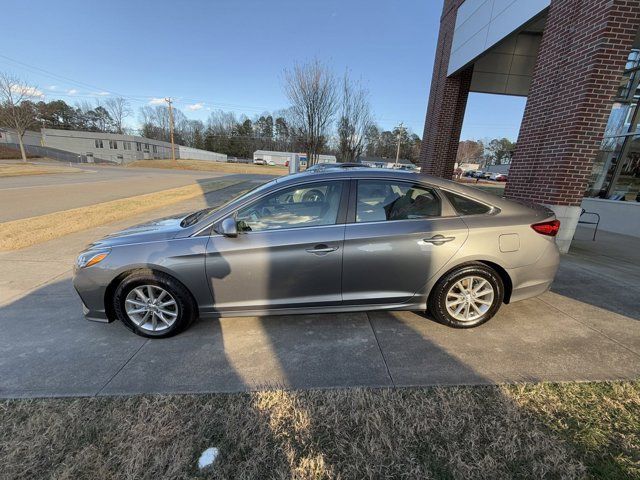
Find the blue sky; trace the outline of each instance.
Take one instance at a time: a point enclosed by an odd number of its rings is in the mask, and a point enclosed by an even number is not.
[[[296,62],[317,58],[329,65],[340,75],[348,67],[352,77],[361,79],[370,92],[371,104],[380,127],[390,128],[402,121],[418,134],[422,134],[442,4],[442,0],[315,0],[229,0],[173,1],[157,0],[153,2],[111,0],[107,2],[77,1],[3,0],[3,31],[0,52],[0,70],[18,74],[35,85],[50,99],[61,98],[70,103],[116,95],[128,96],[135,110],[157,98],[171,96],[188,117],[205,120],[211,109],[231,110],[250,116],[287,107],[287,102],[282,90],[282,71]],[[515,140],[524,108],[524,98],[471,94],[463,128],[462,139],[505,136]]]

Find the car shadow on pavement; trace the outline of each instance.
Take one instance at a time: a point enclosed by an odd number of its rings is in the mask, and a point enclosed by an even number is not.
[[[0,307],[0,396],[9,397],[123,395],[254,391],[243,417],[251,418],[250,434],[260,435],[259,442],[232,431],[208,429],[201,448],[214,444],[224,447],[220,462],[244,462],[246,478],[261,478],[276,470],[293,476],[311,465],[330,476],[348,472],[369,472],[375,475],[398,474],[409,466],[419,475],[452,476],[482,472],[485,477],[520,472],[523,479],[537,471],[565,473],[569,464],[576,475],[583,470],[575,456],[583,447],[563,440],[501,390],[434,389],[424,394],[444,401],[426,401],[417,390],[395,391],[392,387],[436,385],[488,385],[500,380],[493,365],[479,368],[485,359],[476,357],[489,342],[506,347],[518,328],[503,330],[515,319],[510,307],[484,327],[463,331],[446,328],[421,315],[408,312],[388,312],[203,319],[178,336],[161,340],[149,340],[136,336],[118,322],[107,324],[88,322],[82,317],[81,305],[67,277]],[[364,429],[370,429],[367,452],[331,441],[336,430],[360,440]],[[444,445],[473,453],[452,461],[448,455],[442,455]],[[408,437],[414,445],[403,463],[398,461],[393,449],[405,448]],[[351,397],[340,388],[373,388],[368,395]],[[329,406],[312,393],[319,388],[328,388]],[[516,428],[519,421],[529,421],[535,428],[524,434]],[[388,403],[390,395],[402,395],[408,401],[399,406]],[[398,421],[407,423],[397,438],[390,434]],[[491,412],[498,407],[509,414],[496,422]],[[484,398],[481,407],[471,407],[469,400]],[[541,306],[532,302],[524,313],[531,314]],[[266,389],[284,389],[281,393],[261,394]],[[344,458],[352,448],[353,461],[346,464]],[[536,445],[535,437],[547,435],[545,442]],[[498,437],[507,439],[507,444],[495,444]],[[568,459],[569,463],[557,463],[558,456]],[[340,417],[341,426],[330,423]],[[275,408],[288,412],[284,417]],[[516,465],[529,470],[513,470]]]

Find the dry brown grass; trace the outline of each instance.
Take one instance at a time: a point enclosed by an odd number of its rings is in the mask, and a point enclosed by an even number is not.
[[[5,177],[29,175],[51,174],[64,173],[83,173],[83,170],[71,167],[54,165],[42,165],[30,163],[16,163],[0,162],[0,177]]]
[[[23,248],[89,228],[105,224],[133,216],[141,213],[185,200],[233,185],[242,182],[239,180],[218,180],[195,185],[191,185],[97,204],[8,222],[0,223],[0,251],[7,251]]]
[[[575,446],[588,469],[589,476],[608,479],[623,478],[640,478],[640,382],[621,383],[606,383],[542,384],[511,387],[509,391],[518,406],[534,413],[539,420],[570,443]]]
[[[0,461],[6,478],[142,478],[289,478],[312,479],[335,478],[578,478],[586,476],[608,478],[631,478],[637,475],[637,449],[640,442],[638,405],[640,383],[541,385],[518,387],[462,387],[388,390],[268,391],[249,394],[22,400],[0,402]],[[197,473],[196,465],[199,454],[211,445],[220,448],[220,456],[211,470]],[[598,470],[602,464],[617,461],[618,470]],[[587,438],[599,438],[596,447]]]
[[[128,167],[137,167],[190,170],[207,171],[212,171],[233,174],[260,174],[280,176],[288,174],[288,168],[281,166],[267,166],[238,163],[227,163],[210,161],[194,160],[177,160],[175,163],[170,160],[140,160],[128,164]]]

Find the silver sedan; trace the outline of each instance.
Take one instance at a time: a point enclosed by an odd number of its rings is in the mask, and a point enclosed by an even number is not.
[[[187,328],[198,317],[244,316],[385,310],[428,311],[435,320],[456,328],[476,327],[493,317],[501,305],[539,295],[550,287],[560,260],[554,237],[560,225],[553,212],[540,205],[526,205],[449,181],[408,172],[378,169],[352,168],[293,175],[271,181],[217,209],[203,210],[181,218],[166,219],[116,233],[90,245],[77,259],[74,281],[88,319],[105,322],[118,319],[138,335],[155,338],[171,336]]]

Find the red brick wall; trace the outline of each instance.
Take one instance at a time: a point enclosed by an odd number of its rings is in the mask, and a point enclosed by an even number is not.
[[[612,100],[628,54],[640,24],[640,0],[552,0],[540,48],[529,95],[505,192],[506,196],[555,205],[578,206],[583,197],[595,158],[598,152],[612,104]]]
[[[457,8],[464,0],[445,0],[442,14],[431,85],[422,146],[420,154],[420,162],[423,172],[433,175],[448,178],[452,176],[465,109],[471,80],[472,67],[452,77],[447,77],[448,64],[455,25]]]

